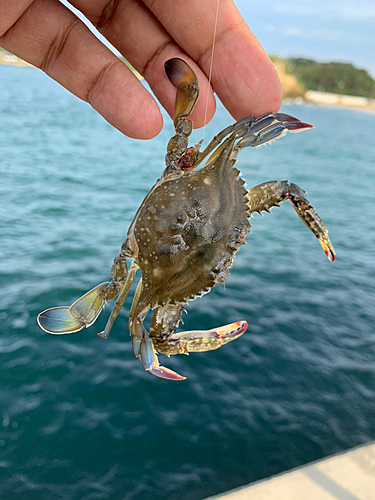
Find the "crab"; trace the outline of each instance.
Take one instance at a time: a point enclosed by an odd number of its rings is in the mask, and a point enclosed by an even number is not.
[[[334,261],[335,255],[327,230],[301,188],[288,181],[269,181],[248,189],[235,165],[237,156],[243,148],[260,146],[291,132],[298,132],[314,127],[291,116],[281,113],[269,113],[257,118],[249,116],[224,129],[200,152],[201,143],[188,148],[188,139],[194,124],[188,119],[199,96],[197,77],[184,60],[174,58],[165,63],[166,74],[177,90],[174,119],[175,134],[169,141],[165,158],[166,166],[160,178],[145,197],[130,226],[126,238],[114,260],[109,281],[101,284],[85,294],[70,306],[50,308],[38,315],[38,322],[41,328],[51,334],[71,334],[93,324],[107,302],[117,298],[104,331],[98,334],[103,339],[108,337],[114,321],[122,308],[138,269],[141,273],[129,314],[129,327],[133,351],[146,370],[155,376],[171,380],[181,380],[186,378],[159,364],[157,353],[171,355],[210,351],[238,338],[246,331],[247,321],[240,321],[206,331],[201,330],[176,332],[185,304],[208,292],[217,283],[224,284],[236,253],[250,231],[250,218],[254,212],[262,213],[288,199],[304,223],[318,239],[329,260]],[[149,331],[143,326],[148,310],[154,310]],[[127,267],[127,259],[132,259],[131,266]]]

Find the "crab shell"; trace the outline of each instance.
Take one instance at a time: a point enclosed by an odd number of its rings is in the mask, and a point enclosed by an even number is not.
[[[225,281],[224,275],[228,273],[238,248],[243,244],[250,229],[249,217],[248,194],[239,171],[234,165],[235,161],[223,155],[206,168],[188,173],[178,179],[166,181],[152,190],[141,206],[123,246],[128,248],[134,233],[137,249],[135,259],[142,272],[143,284],[139,302],[148,305],[151,309],[168,304],[185,303],[209,291],[216,283]]]

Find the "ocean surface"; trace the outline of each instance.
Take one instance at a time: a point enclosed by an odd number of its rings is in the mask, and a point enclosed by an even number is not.
[[[127,322],[134,286],[108,340],[100,340],[96,334],[104,328],[111,306],[107,307],[95,325],[72,336],[50,336],[39,329],[36,322],[38,312],[56,305],[69,305],[93,286],[108,279],[112,261],[125,237],[135,211],[163,169],[166,144],[173,131],[168,117],[163,132],[151,142],[133,141],[121,135],[92,110],[37,70],[0,66],[0,499],[5,500],[199,500],[375,439],[375,146],[375,115],[349,110],[290,105],[282,110],[314,124],[316,129],[296,135],[289,135],[270,146],[242,151],[237,163],[249,187],[268,180],[289,179],[304,188],[330,232],[337,255],[336,263],[329,263],[319,245],[287,203],[262,217],[255,214],[247,245],[240,248],[225,287],[220,286],[189,304],[184,329],[207,329],[244,319],[250,324],[242,338],[212,352],[166,358],[160,354],[161,363],[188,377],[184,382],[168,382],[149,375],[132,354]],[[205,132],[205,141],[233,121],[221,106]],[[193,142],[202,138],[202,131],[195,132]]]

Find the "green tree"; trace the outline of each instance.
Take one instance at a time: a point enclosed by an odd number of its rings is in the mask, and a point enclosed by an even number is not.
[[[286,61],[286,72],[296,77],[296,78],[306,90],[314,90],[333,93],[360,96],[371,98],[375,98],[375,82],[371,77],[366,70],[355,68],[352,64],[336,62],[321,63],[309,59],[299,58],[291,58]]]

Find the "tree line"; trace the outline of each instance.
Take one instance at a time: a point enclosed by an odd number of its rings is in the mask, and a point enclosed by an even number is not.
[[[313,90],[332,93],[359,96],[370,98],[375,98],[375,82],[368,72],[363,69],[358,69],[349,63],[333,62],[317,62],[309,59],[301,58],[290,58],[285,60],[285,69],[286,73],[293,75],[305,90]]]

